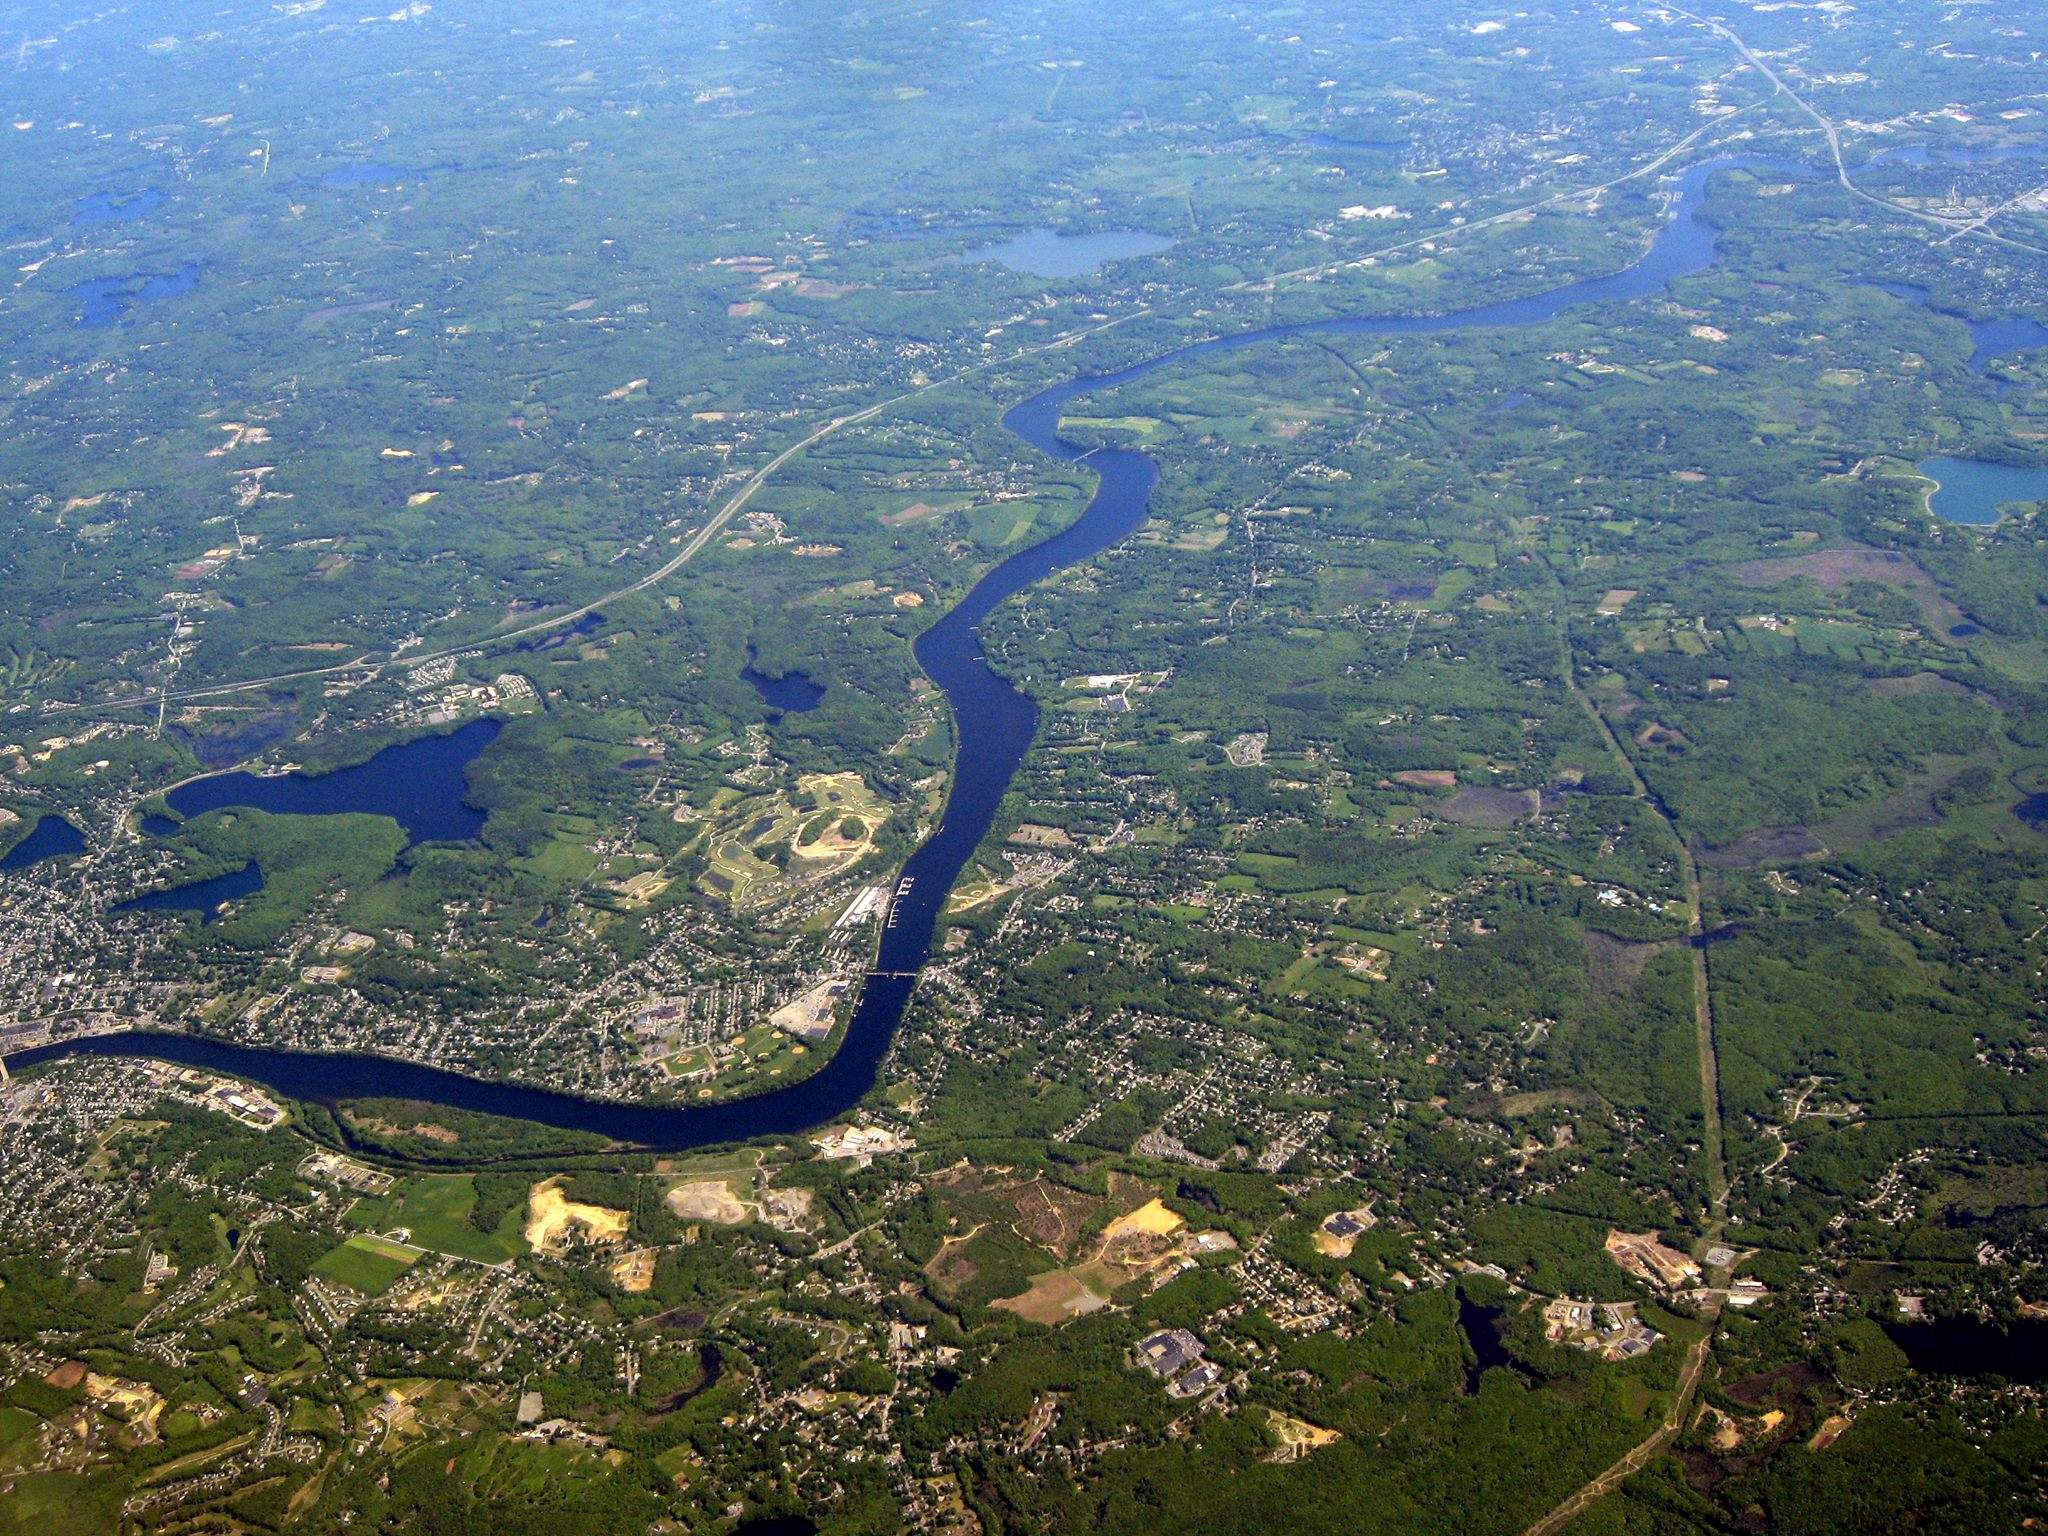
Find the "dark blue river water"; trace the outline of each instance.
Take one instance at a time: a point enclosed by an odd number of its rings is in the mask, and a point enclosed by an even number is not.
[[[1003,424],[1039,451],[1067,463],[1084,459],[1100,483],[1075,524],[998,565],[914,643],[916,660],[946,696],[953,713],[957,740],[955,783],[938,827],[905,864],[880,942],[876,966],[863,985],[843,1045],[827,1064],[805,1081],[733,1103],[696,1107],[617,1104],[475,1078],[378,1057],[312,1054],[233,1046],[189,1036],[140,1033],[102,1036],[24,1052],[9,1060],[15,1070],[71,1053],[160,1058],[251,1079],[289,1097],[320,1102],[384,1095],[521,1118],[665,1151],[808,1130],[847,1112],[869,1092],[927,957],[938,913],[961,871],[983,839],[1036,731],[1037,707],[986,664],[978,626],[999,604],[1052,573],[1093,557],[1139,529],[1159,472],[1149,455],[1129,449],[1084,450],[1058,437],[1062,409],[1075,397],[1115,388],[1203,353],[1236,350],[1308,334],[1394,336],[1543,324],[1575,306],[1640,299],[1711,265],[1715,249],[1714,228],[1698,215],[1709,175],[1726,166],[1764,164],[1779,174],[1803,174],[1800,167],[1733,157],[1702,163],[1677,178],[1670,219],[1641,261],[1614,275],[1573,283],[1547,293],[1444,315],[1344,318],[1249,331],[1192,344],[1107,375],[1078,378],[1046,388],[1006,413]],[[186,789],[251,777],[227,774]],[[285,779],[255,779],[254,786],[288,785]],[[340,774],[303,782],[323,786]]]

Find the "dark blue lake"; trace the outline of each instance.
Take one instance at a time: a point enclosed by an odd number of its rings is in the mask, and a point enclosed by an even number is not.
[[[802,713],[815,709],[822,700],[827,689],[800,672],[791,672],[778,676],[763,675],[750,662],[742,671],[742,677],[771,709],[781,713]]]
[[[1973,346],[1969,366],[1974,373],[1984,374],[1992,361],[2021,352],[2048,346],[2048,326],[2030,317],[2014,316],[1974,319],[1937,309],[1937,313],[1960,320],[1970,328]],[[1875,285],[1887,294],[1910,302],[1934,308],[1931,291],[1922,284],[1894,281],[1879,281]]]
[[[101,328],[115,323],[137,305],[158,302],[187,293],[197,286],[202,270],[197,263],[188,263],[175,272],[162,274],[138,274],[85,280],[73,286],[73,294],[80,302],[80,313],[77,325],[82,328]]]
[[[2048,326],[2027,316],[1970,321],[1974,347],[1969,366],[1976,372],[1983,373],[1992,361],[2021,352],[2048,347]]]
[[[2034,1384],[2048,1383],[2048,1323],[2024,1320],[2007,1327],[1974,1319],[1941,1318],[1924,1321],[1899,1321],[1882,1324],[1885,1333],[1906,1355],[1913,1369],[1921,1373],[1978,1377],[1996,1377],[2013,1383]]]
[[[938,827],[904,864],[884,924],[875,965],[863,984],[841,1048],[817,1073],[802,1082],[733,1103],[699,1107],[605,1103],[552,1091],[497,1083],[380,1057],[305,1053],[243,1047],[184,1035],[137,1033],[99,1036],[26,1051],[9,1060],[17,1070],[72,1053],[165,1059],[248,1078],[286,1096],[314,1101],[389,1096],[520,1118],[664,1151],[807,1131],[848,1112],[871,1090],[930,948],[938,914],[959,875],[988,831],[1036,730],[1036,704],[992,669],[982,653],[979,625],[998,605],[1054,572],[1092,558],[1142,527],[1159,471],[1152,457],[1132,449],[1087,449],[1058,437],[1063,408],[1077,397],[1115,389],[1202,353],[1243,349],[1309,334],[1407,335],[1543,324],[1575,306],[1641,299],[1709,266],[1715,253],[1714,229],[1699,214],[1709,176],[1726,166],[1762,164],[1781,174],[1804,169],[1733,157],[1699,164],[1677,178],[1668,222],[1640,262],[1622,272],[1568,284],[1549,292],[1451,314],[1345,318],[1242,332],[1179,348],[1109,374],[1057,383],[1015,406],[1003,418],[1006,427],[1040,452],[1068,463],[1085,458],[1099,485],[1075,524],[996,566],[914,642],[915,659],[948,700],[956,726],[955,779]]]
[[[202,914],[202,924],[211,924],[220,917],[223,904],[253,894],[262,888],[264,881],[260,866],[253,861],[241,869],[185,885],[154,890],[113,906],[112,911],[196,911]]]
[[[75,229],[130,222],[143,218],[163,203],[165,194],[154,188],[146,188],[140,191],[123,195],[105,191],[96,192],[75,200],[71,222]]]
[[[46,813],[36,823],[25,838],[15,844],[0,859],[0,872],[25,869],[52,857],[71,856],[85,851],[87,845],[84,837],[76,827],[61,816]]]
[[[197,779],[172,790],[165,798],[169,807],[187,820],[215,809],[249,807],[280,815],[371,814],[393,817],[405,829],[410,843],[470,840],[480,834],[486,815],[464,801],[468,764],[500,734],[500,721],[480,718],[447,735],[426,737],[385,749],[361,764],[320,775],[229,773]]]

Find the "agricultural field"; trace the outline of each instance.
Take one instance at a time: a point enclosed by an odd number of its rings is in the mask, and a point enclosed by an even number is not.
[[[370,1297],[379,1296],[391,1287],[420,1258],[420,1249],[372,1235],[357,1235],[347,1239],[312,1267],[312,1274]]]

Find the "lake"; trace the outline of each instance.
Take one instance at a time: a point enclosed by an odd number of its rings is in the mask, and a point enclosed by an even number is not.
[[[2048,467],[2022,467],[1944,456],[1934,456],[1919,462],[1920,473],[1937,483],[1927,501],[1934,514],[1946,521],[1971,526],[1988,526],[2000,521],[2000,504],[2048,501]]]
[[[61,816],[46,813],[36,823],[29,834],[0,857],[0,871],[12,871],[28,868],[49,858],[74,855],[86,851],[86,840],[77,828]]]
[[[2013,1383],[2048,1384],[2048,1322],[2019,1322],[2008,1328],[1973,1319],[1945,1318],[1922,1321],[1896,1321],[1883,1324],[1886,1335],[1905,1353],[1913,1369],[1921,1373],[1981,1377],[1999,1377]]]
[[[1991,362],[1999,358],[2025,351],[2048,347],[2048,326],[2025,316],[1969,321],[1974,345],[1970,366],[1974,372],[1983,373]]]
[[[135,274],[86,280],[74,285],[72,292],[81,305],[77,326],[95,330],[114,324],[138,304],[157,302],[187,293],[197,286],[201,272],[199,264],[187,263],[176,272],[160,274]]]
[[[1472,1351],[1473,1359],[1466,1364],[1465,1389],[1468,1395],[1476,1394],[1481,1388],[1484,1371],[1491,1369],[1516,1369],[1516,1362],[1505,1346],[1501,1334],[1501,1325],[1506,1315],[1504,1308],[1482,1306],[1460,1293],[1458,1300],[1459,1327]]]
[[[1981,375],[1986,373],[1991,362],[2016,353],[2048,346],[2048,326],[2026,316],[2007,316],[1984,319],[1971,319],[1937,307],[1936,312],[1965,323],[1971,331],[1973,350],[1968,364],[1972,371]],[[1915,283],[1885,280],[1874,285],[1894,297],[1934,309],[1932,294],[1926,286]]]
[[[225,903],[253,894],[262,888],[264,881],[260,866],[253,861],[241,869],[185,885],[154,890],[115,905],[112,911],[196,911],[202,914],[202,924],[210,924],[217,920]]]
[[[140,191],[124,195],[101,191],[78,198],[74,204],[71,222],[74,228],[85,228],[136,221],[153,211],[164,202],[164,194],[156,188],[146,188]]]
[[[170,809],[188,819],[219,808],[252,808],[280,815],[372,814],[393,817],[407,833],[409,843],[471,840],[480,834],[486,816],[465,802],[467,766],[500,734],[501,721],[479,718],[448,735],[426,737],[387,748],[363,763],[319,775],[296,773],[264,775],[244,771],[209,776],[180,785],[165,797]]]
[[[792,671],[779,676],[772,676],[759,672],[750,662],[742,671],[742,677],[770,709],[778,713],[803,713],[815,709],[822,700],[827,690],[800,671]]]
[[[1176,243],[1171,238],[1140,231],[1107,231],[1066,236],[1050,228],[1038,228],[956,258],[960,263],[971,264],[993,261],[1012,271],[1048,279],[1074,278],[1089,275],[1108,263],[1163,252]]]

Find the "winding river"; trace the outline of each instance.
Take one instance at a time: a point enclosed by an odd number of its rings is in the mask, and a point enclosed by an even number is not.
[[[528,1120],[659,1150],[679,1150],[809,1130],[847,1112],[870,1091],[929,951],[941,905],[986,833],[1036,731],[1037,707],[990,668],[982,654],[978,626],[999,604],[1054,572],[1087,560],[1136,532],[1146,517],[1159,469],[1149,455],[1122,447],[1087,450],[1059,438],[1061,411],[1075,397],[1121,386],[1204,353],[1236,350],[1310,334],[1394,336],[1539,325],[1576,306],[1641,299],[1712,264],[1715,232],[1699,212],[1709,175],[1726,167],[1755,164],[1782,175],[1808,175],[1802,167],[1732,156],[1697,164],[1675,180],[1669,220],[1642,258],[1624,271],[1523,298],[1441,315],[1343,318],[1247,331],[1178,348],[1113,373],[1080,377],[1051,386],[1008,411],[1003,424],[1035,449],[1062,462],[1086,460],[1100,483],[1080,518],[1065,530],[999,564],[915,642],[915,657],[950,703],[958,740],[955,783],[939,824],[903,868],[872,971],[862,987],[843,1045],[828,1063],[808,1079],[752,1098],[698,1107],[615,1103],[473,1077],[377,1056],[305,1053],[233,1045],[188,1035],[146,1032],[99,1036],[32,1049],[7,1059],[15,1071],[72,1054],[156,1058],[239,1076],[292,1098],[328,1103],[350,1098],[396,1097]]]

